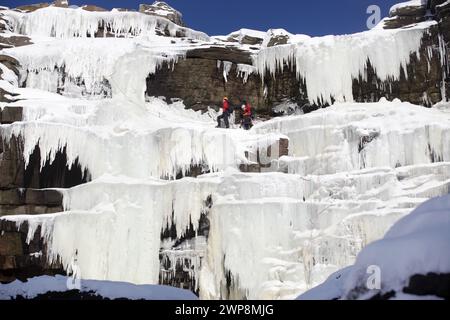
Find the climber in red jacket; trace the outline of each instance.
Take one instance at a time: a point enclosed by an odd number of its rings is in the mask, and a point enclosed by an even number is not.
[[[224,97],[223,100],[222,111],[223,111],[221,115],[217,117],[217,120],[218,124],[217,126],[219,129],[220,125],[220,120],[223,119],[225,123],[226,128],[229,128],[229,124],[230,108],[230,104],[227,97]]]
[[[246,130],[248,130],[253,126],[252,121],[252,111],[250,103],[249,103],[246,101],[244,101],[242,106],[243,114],[242,127]]]

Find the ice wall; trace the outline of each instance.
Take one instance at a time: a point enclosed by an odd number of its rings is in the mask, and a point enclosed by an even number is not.
[[[190,221],[198,221],[205,201],[210,192],[214,190],[214,179],[208,180],[202,183],[195,179],[185,179],[175,182],[164,182],[156,180],[145,182],[124,178],[104,177],[97,181],[68,190],[64,195],[64,204],[66,212],[57,214],[28,217],[16,216],[9,219],[22,223],[25,219],[29,225],[28,240],[32,239],[37,227],[41,225],[41,234],[46,242],[50,262],[59,259],[67,269],[76,259],[76,264],[81,271],[81,279],[89,279],[123,281],[139,284],[157,284],[159,273],[159,252],[161,245],[160,235],[164,225],[174,223],[180,238],[189,226]]]
[[[353,102],[352,81],[360,76],[366,77],[366,68],[369,60],[381,82],[400,78],[401,70],[405,70],[410,61],[410,55],[416,53],[420,59],[418,52],[425,29],[430,26],[431,22],[420,24],[416,27],[405,30],[373,30],[356,34],[339,36],[330,36],[305,39],[296,44],[277,46],[262,49],[258,54],[253,57],[253,63],[262,77],[267,76],[275,77],[277,71],[286,68],[295,68],[298,77],[305,81],[309,100],[312,105],[332,104],[332,101],[343,102]]]
[[[172,182],[144,176],[153,161],[159,162],[177,150],[184,150],[193,143],[183,139],[192,130],[167,127],[167,123],[193,122],[200,129],[206,125],[200,116],[154,99],[141,114],[127,105],[128,122],[121,122],[115,130],[124,142],[115,155],[113,145],[116,138],[108,136],[84,150],[91,142],[75,135],[67,139],[68,145],[80,145],[73,156],[87,157],[91,153],[92,164],[87,168],[95,173],[93,182],[64,191],[65,212],[53,215],[8,217],[20,223],[27,220],[30,225],[29,240],[40,225],[49,249],[50,259],[60,259],[67,268],[75,257],[83,278],[126,281],[137,283],[157,283],[160,269],[159,255],[165,244],[161,242],[160,231],[174,222],[179,240],[190,224],[196,229],[207,198],[211,197],[212,206],[209,210],[210,229],[202,261],[193,251],[178,252],[182,258],[191,257],[192,273],[202,298],[234,298],[267,299],[290,298],[325,280],[332,272],[353,263],[358,252],[369,242],[379,239],[392,224],[424,200],[433,196],[448,193],[450,189],[450,161],[426,162],[396,168],[388,166],[363,169],[355,168],[329,174],[240,173],[230,168],[196,178],[186,178]],[[222,134],[248,145],[264,137],[270,137],[274,131],[289,134],[300,125],[333,128],[337,130],[357,124],[362,128],[378,127],[380,134],[367,144],[366,149],[383,135],[385,128],[413,134],[415,128],[435,125],[442,127],[442,147],[447,148],[448,112],[435,109],[426,109],[396,102],[383,102],[376,104],[358,104],[340,105],[299,117],[288,117],[271,120],[246,133],[238,130],[201,129],[213,136]],[[161,135],[162,151],[155,155],[144,147],[151,139],[143,136],[141,145],[138,136],[150,124],[163,127],[162,132],[175,132],[182,149],[168,137]],[[100,121],[90,129],[99,135],[103,132],[98,125],[118,121],[120,106],[109,102],[88,121]],[[38,135],[45,142],[53,136],[64,136],[65,126],[54,123],[52,128],[27,134],[31,138]],[[319,155],[328,149],[302,149],[298,137],[291,136],[292,152],[305,152],[305,156]],[[310,136],[305,136],[320,145],[321,135],[310,129]],[[120,149],[134,156],[114,161]],[[150,122],[145,113],[159,114],[161,122]],[[198,146],[215,148],[216,141],[200,141]],[[399,145],[387,144],[390,153],[395,154]],[[235,286],[228,292],[227,279],[231,279]],[[173,264],[179,258],[175,253],[169,256]],[[99,172],[94,161],[105,166]],[[134,128],[134,135],[129,130],[128,124]],[[336,134],[337,140],[346,138]],[[139,158],[145,152],[149,157]]]
[[[63,38],[84,37],[95,37],[100,30],[104,33],[98,35],[105,37],[109,30],[115,37],[127,37],[143,35],[153,35],[160,33],[168,32],[168,35],[174,37],[182,33],[187,37],[194,39],[205,40],[210,39],[206,34],[186,28],[178,26],[166,18],[148,15],[136,12],[121,12],[117,11],[109,12],[92,12],[84,10],[81,8],[74,9],[70,8],[46,7],[30,13],[21,13],[13,11],[8,11],[7,16],[12,18],[14,32],[30,36],[37,36]]]
[[[286,119],[276,120],[256,126],[255,131],[260,133],[281,132],[290,138],[290,158],[284,158],[281,162],[287,167],[289,172],[303,174],[332,174],[338,172],[378,167],[395,167],[419,164],[423,164],[450,160],[450,133],[448,125],[442,118],[442,114],[434,109],[426,109],[406,103],[402,103],[397,100],[393,102],[387,102],[383,99],[384,103],[352,104],[335,105],[325,110],[320,110],[310,115],[297,116]]]
[[[382,237],[385,231],[396,221],[425,199],[434,195],[448,193],[450,184],[448,163],[417,166],[395,169],[383,168],[351,172],[335,175],[312,175],[306,176],[274,174],[235,175],[224,178],[218,188],[210,214],[211,228],[207,254],[200,273],[200,294],[202,298],[230,297],[256,299],[275,299],[292,297],[295,292],[302,292],[323,281],[340,266],[347,266],[353,262],[358,252],[369,243]],[[228,294],[227,279],[228,271],[238,290]]]
[[[4,50],[6,54],[11,55],[21,62],[21,81],[25,87],[34,88],[56,93],[63,89],[66,95],[79,97],[83,95],[76,91],[76,87],[82,87],[77,90],[85,90],[86,95],[97,95],[106,90],[111,90],[111,96],[125,96],[132,99],[139,97],[141,103],[144,98],[145,88],[145,78],[163,64],[171,65],[184,56],[185,51],[182,47],[156,46],[157,40],[147,41],[141,41],[130,39],[101,38],[97,39],[57,40],[39,42],[31,46],[21,47]]]

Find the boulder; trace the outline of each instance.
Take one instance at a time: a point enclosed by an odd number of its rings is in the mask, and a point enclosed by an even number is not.
[[[396,5],[392,7],[389,14],[389,18],[383,20],[384,24],[383,29],[392,29],[401,28],[415,23],[422,22],[427,20],[427,4],[425,0],[424,0],[422,5]]]
[[[246,45],[261,45],[263,42],[265,34],[262,32],[246,29],[241,29],[241,30],[231,33],[227,38],[227,42],[234,42]]]
[[[156,1],[152,5],[146,4],[140,4],[139,8],[139,12],[149,15],[151,15],[166,18],[176,24],[180,26],[185,26],[185,25],[182,19],[182,14],[164,2]]]
[[[56,0],[53,5],[57,7],[66,8],[70,7],[69,6],[69,1],[67,0]]]
[[[403,289],[404,293],[420,296],[436,296],[447,300],[450,299],[450,274],[445,274],[429,273],[425,275],[414,275],[410,278],[408,286]]]
[[[415,4],[415,1],[411,2],[404,2],[404,5],[398,4],[399,5],[395,5],[390,9],[389,16],[391,17],[400,16],[404,17],[408,16],[415,17],[419,16],[423,16],[426,14],[427,8],[427,0],[422,0],[420,5]],[[409,6],[408,3],[412,3]]]
[[[290,33],[283,29],[270,29],[267,33],[264,40],[263,45],[263,46],[268,47],[272,47],[274,46],[288,44],[292,35]]]

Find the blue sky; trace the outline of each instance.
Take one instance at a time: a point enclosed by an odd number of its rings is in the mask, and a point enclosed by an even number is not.
[[[227,0],[223,1],[209,0],[165,0],[172,6],[182,12],[186,24],[190,27],[207,33],[211,35],[224,35],[241,28],[247,28],[265,31],[271,28],[283,28],[293,33],[301,33],[315,36],[319,35],[352,33],[367,30],[366,21],[368,17],[366,10],[369,5],[378,5],[382,11],[382,16],[387,16],[390,6],[403,0],[270,0]],[[110,9],[114,7],[138,8],[139,4],[146,0],[135,1],[131,0],[99,0],[81,1],[71,0],[71,4],[81,5],[86,3],[93,4]],[[13,7],[25,4],[43,2],[43,0],[26,1],[14,0],[1,0],[2,5]],[[147,1],[152,4],[153,0]]]

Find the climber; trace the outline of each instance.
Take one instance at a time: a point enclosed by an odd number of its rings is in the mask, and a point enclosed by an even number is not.
[[[250,103],[246,102],[248,101],[243,101],[243,104],[241,108],[242,108],[243,112],[242,126],[245,130],[249,130],[253,125],[252,120],[252,116],[253,116]]]
[[[230,104],[227,97],[224,97],[223,100],[222,110],[222,114],[216,118],[218,123],[217,128],[219,128],[221,127],[220,120],[223,119],[225,123],[226,128],[229,128],[229,124],[230,108]]]

